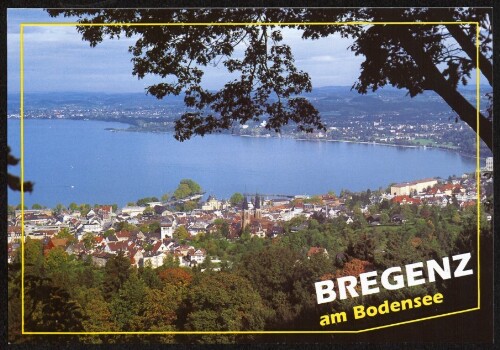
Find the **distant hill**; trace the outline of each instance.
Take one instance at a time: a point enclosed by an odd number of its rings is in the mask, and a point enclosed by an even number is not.
[[[369,115],[398,114],[402,116],[434,115],[434,114],[451,112],[450,108],[436,93],[429,91],[410,99],[405,90],[388,87],[362,95],[346,86],[329,86],[314,89],[311,93],[304,94],[303,97],[309,99],[325,118],[342,116],[347,117],[363,115]],[[168,96],[161,100],[144,93],[119,93],[115,94],[107,93],[72,92],[51,92],[47,93],[25,93],[25,110],[36,109],[54,109],[70,106],[74,108],[89,109],[101,108],[105,109],[122,110],[142,108],[151,109],[164,107],[184,109],[183,96]],[[19,93],[8,94],[8,113],[18,113],[20,101]],[[475,103],[475,86],[469,86],[459,90],[472,102]],[[481,86],[481,95],[491,90],[491,86]],[[481,106],[487,106],[487,100],[482,96]]]

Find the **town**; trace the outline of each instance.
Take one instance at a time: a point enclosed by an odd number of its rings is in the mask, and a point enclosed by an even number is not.
[[[464,174],[459,177],[450,177],[446,180],[431,178],[390,185],[385,191],[368,191],[361,193],[353,193],[344,190],[338,196],[334,193],[312,196],[267,196],[263,194],[247,194],[235,193],[229,200],[220,200],[211,195],[202,203],[203,194],[198,184],[191,180],[182,180],[173,197],[163,196],[161,201],[154,197],[145,198],[121,208],[114,205],[79,205],[72,203],[66,208],[60,205],[52,210],[37,204],[31,209],[24,208],[24,219],[20,207],[9,207],[8,226],[8,258],[11,263],[20,247],[21,225],[24,224],[24,238],[41,241],[45,252],[58,247],[79,258],[90,257],[96,266],[104,266],[110,258],[120,253],[129,258],[132,266],[157,268],[168,262],[174,262],[177,266],[219,269],[225,264],[231,263],[230,258],[222,249],[206,243],[206,237],[216,237],[219,241],[232,242],[253,237],[271,240],[291,232],[298,232],[307,228],[309,220],[340,219],[348,225],[382,226],[411,225],[411,219],[404,214],[412,212],[398,209],[405,207],[437,206],[443,208],[453,204],[459,211],[477,204],[477,183],[474,174]],[[483,203],[492,196],[492,177],[481,176],[480,196]],[[307,254],[328,253],[325,248],[310,246]],[[488,158],[482,174],[492,171],[492,158]],[[491,214],[486,211],[487,219],[491,220]]]
[[[266,120],[256,121],[251,120],[241,125],[235,125],[228,133],[239,136],[264,137],[284,137],[320,141],[339,141],[369,143],[414,147],[432,147],[450,150],[464,155],[476,156],[475,133],[450,110],[437,96],[430,93],[421,95],[418,101],[413,99],[401,100],[406,97],[400,91],[385,90],[365,96],[361,105],[358,96],[345,87],[326,87],[316,89],[307,96],[321,114],[326,130],[309,133],[298,131],[293,125],[284,125],[279,134],[266,129]],[[149,99],[141,94],[104,96],[69,94],[67,95],[28,96],[30,103],[24,114],[25,119],[50,119],[97,120],[124,123],[128,125],[121,128],[111,127],[109,131],[150,132],[174,132],[175,120],[187,110],[182,100],[174,96],[160,102]],[[10,108],[7,118],[17,120],[20,116],[18,109]],[[491,151],[482,143],[480,149],[481,157],[491,156]],[[488,106],[486,95],[481,97],[481,106]],[[473,90],[464,90],[469,99],[474,97]],[[57,109],[49,102],[57,98]],[[12,103],[8,105],[16,106],[15,97],[11,96]],[[404,109],[399,105],[404,102]]]

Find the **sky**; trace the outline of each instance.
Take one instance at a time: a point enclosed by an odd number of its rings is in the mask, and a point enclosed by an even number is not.
[[[140,80],[132,74],[131,55],[127,48],[135,43],[136,38],[122,38],[118,40],[105,40],[93,48],[83,40],[74,27],[46,27],[25,27],[24,40],[25,63],[24,61],[25,92],[53,92],[70,91],[119,93],[124,92],[144,92],[146,87],[161,81],[158,77],[146,77]],[[300,38],[301,33],[292,29],[283,29],[284,41],[291,46],[298,68],[309,73],[314,87],[333,86],[352,86],[356,81],[364,58],[353,54],[348,48],[352,41],[335,36],[313,40],[304,40]],[[76,22],[75,18],[56,17],[52,19],[43,9],[8,9],[7,13],[8,93],[20,92],[20,22]],[[217,89],[230,79],[227,72],[221,64],[217,67],[204,67],[205,74],[203,82],[205,88]],[[487,83],[485,78],[481,76],[481,83]],[[475,71],[471,75],[475,79]]]
[[[89,91],[98,92],[143,92],[146,87],[160,80],[155,77],[147,77],[141,80],[132,75],[131,55],[127,48],[135,43],[135,38],[122,38],[118,40],[105,40],[92,49],[88,42],[83,41],[74,27],[52,27],[25,27],[24,40],[25,64],[24,62],[25,92]],[[357,57],[346,48],[352,43],[339,37],[331,37],[314,41],[301,39],[298,31],[287,29],[283,31],[286,43],[292,47],[297,67],[309,73],[314,87],[329,86],[352,86],[358,76],[362,57]],[[52,18],[41,9],[8,9],[7,17],[8,21],[8,93],[18,92],[20,88],[20,32],[19,25],[23,22],[74,22],[72,18]],[[205,68],[204,87],[211,89],[220,88],[227,80],[228,76],[224,67]]]

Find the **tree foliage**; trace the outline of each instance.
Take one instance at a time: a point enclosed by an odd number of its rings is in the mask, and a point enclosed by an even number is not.
[[[107,261],[105,267],[105,282],[103,286],[103,295],[107,298],[111,297],[118,292],[128,278],[131,272],[130,260],[124,256],[124,253],[120,251],[116,256],[114,256]]]
[[[190,179],[184,179],[180,181],[179,185],[173,194],[176,199],[183,199],[188,197],[192,195],[201,193],[201,186],[194,181]]]
[[[96,10],[47,10],[51,16],[78,16],[80,23],[131,23],[125,26],[77,26],[84,39],[94,47],[106,38],[137,37],[136,43],[129,48],[132,58],[134,75],[141,79],[150,74],[162,77],[162,82],[149,86],[146,91],[159,99],[167,95],[184,95],[184,102],[189,109],[175,124],[176,138],[181,141],[194,136],[229,129],[235,124],[267,118],[266,129],[278,131],[289,122],[295,122],[300,130],[324,129],[318,112],[302,94],[312,90],[309,74],[296,68],[291,47],[283,42],[283,28],[295,28],[301,31],[304,39],[316,39],[336,34],[353,40],[350,50],[365,57],[358,79],[353,86],[360,94],[389,84],[407,90],[412,97],[426,90],[434,90],[476,132],[476,109],[458,90],[458,85],[466,85],[476,64],[475,36],[476,26],[468,24],[448,24],[459,21],[479,23],[480,31],[479,67],[491,86],[492,82],[492,42],[491,9],[483,8],[335,8],[330,9],[276,8],[243,9],[226,8],[222,9],[145,9],[123,10],[104,9]],[[235,79],[228,81],[219,91],[210,91],[202,87],[203,67],[217,64],[225,68]],[[307,25],[307,22],[443,22],[439,25]],[[491,150],[492,144],[492,119],[480,113],[480,135]],[[260,23],[260,25],[236,25],[232,26],[188,25],[194,23]],[[179,26],[135,26],[140,22],[157,23],[187,23]],[[240,47],[243,51],[243,58],[236,54]],[[266,23],[285,23],[279,26]],[[304,25],[287,25],[300,22]]]
[[[175,230],[173,234],[173,238],[179,240],[184,240],[190,237],[190,235],[185,226],[178,226]]]
[[[377,305],[386,300],[398,300],[437,292],[446,293],[448,311],[470,307],[476,298],[475,275],[443,280],[393,291],[381,288],[381,293],[317,305],[314,282],[346,276],[357,276],[361,273],[375,270],[380,272],[388,268],[468,252],[472,253],[471,268],[476,272],[477,252],[477,210],[474,206],[460,211],[453,204],[443,208],[420,206],[406,224],[354,227],[345,223],[341,218],[327,219],[322,223],[310,218],[306,223],[304,218],[293,220],[291,226],[306,224],[298,231],[287,229],[287,233],[271,240],[255,238],[229,240],[221,236],[207,234],[191,244],[215,253],[230,264],[221,265],[222,272],[215,271],[216,262],[204,270],[179,267],[177,258],[169,254],[165,265],[156,269],[146,268],[132,269],[128,258],[121,253],[109,260],[105,267],[92,266],[91,259],[80,260],[57,248],[52,249],[44,257],[41,242],[28,239],[25,243],[25,324],[27,330],[66,331],[121,331],[286,330],[317,330],[318,317],[333,312],[350,311],[355,304]],[[81,335],[72,338],[68,335],[43,338],[51,342],[76,343],[149,342],[154,343],[193,342],[247,342],[253,340],[246,336],[229,334],[221,335],[158,335],[141,338],[133,336]],[[31,341],[26,335],[19,334],[21,319],[21,271],[19,254],[9,266],[8,284],[9,296],[8,302],[9,338],[12,342]],[[491,244],[492,229],[483,214],[481,218],[481,239],[490,240],[483,244]],[[386,315],[387,322],[397,323],[406,320],[403,312]],[[413,208],[389,202],[387,212]],[[436,310],[412,312],[411,317],[433,315]],[[321,251],[310,254],[310,247],[323,247],[328,254]],[[380,320],[374,319],[368,324],[379,325]],[[336,328],[353,326],[347,323]],[[277,342],[281,338],[267,338]]]
[[[9,173],[7,175],[7,184],[10,189],[16,191],[21,191],[21,187],[24,191],[28,192],[32,192],[33,190],[34,184],[31,182],[23,182],[22,184],[20,177]],[[19,159],[16,158],[11,154],[10,147],[7,147],[7,165],[10,166],[15,166],[19,163]]]
[[[187,301],[187,318],[186,329],[191,330],[232,331],[243,330],[264,330],[264,321],[266,312],[260,296],[248,281],[242,277],[232,274],[221,272],[219,273],[203,273],[192,285]],[[203,342],[232,342],[236,339],[234,335],[201,336]]]
[[[235,206],[239,205],[243,202],[244,198],[242,194],[238,192],[236,192],[230,197],[230,201],[231,205]]]
[[[149,202],[157,202],[159,201],[157,197],[144,197],[146,198],[139,199],[136,203],[137,206],[147,206]]]

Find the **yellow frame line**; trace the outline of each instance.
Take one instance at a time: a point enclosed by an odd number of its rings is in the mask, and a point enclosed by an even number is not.
[[[174,23],[160,23],[156,22],[150,23],[143,22],[133,23],[114,22],[112,23],[91,23],[69,22],[60,22],[56,23],[48,22],[29,22],[23,23],[20,25],[29,26],[52,26],[56,27],[71,26],[81,26],[85,27],[94,26],[271,26],[319,26],[372,25],[477,25],[479,22],[469,22],[465,21],[459,22],[441,22],[437,21],[431,22],[374,22],[355,21],[351,22],[254,22],[250,23],[242,22],[231,22],[227,23],[213,22]]]
[[[480,81],[479,58],[480,27],[479,22],[330,22],[290,23],[286,22],[280,23],[261,22],[247,23],[127,23],[93,23],[61,22],[57,23],[45,22],[36,23],[29,22],[20,24],[20,106],[21,150],[20,162],[21,170],[21,285],[21,317],[21,334],[40,335],[69,335],[140,334],[144,335],[155,334],[189,334],[193,335],[200,334],[338,334],[344,333],[349,334],[360,333],[412,323],[479,310],[480,306],[480,180],[480,139],[479,135],[480,105]],[[185,331],[129,332],[26,332],[24,328],[24,242],[25,238],[24,233],[24,27],[47,26],[61,27],[78,26],[270,26],[300,26],[377,25],[476,25],[476,116],[477,120],[476,143],[477,214],[477,275],[478,300],[476,308],[469,309],[412,320],[355,331],[223,331],[195,331],[189,332]]]
[[[477,282],[478,294],[478,308],[480,308],[481,295],[480,290],[480,227],[481,207],[480,198],[481,200],[480,191],[481,176],[480,163],[480,93],[480,87],[479,52],[480,29],[479,22],[476,25],[476,120],[476,128],[477,126],[476,135],[476,168],[477,176],[476,174],[477,198],[477,268],[478,278]]]
[[[21,204],[21,278],[21,306],[22,304],[21,313],[21,321],[22,335],[24,332],[25,308],[24,297],[24,242],[25,242],[24,235],[24,26],[21,25],[20,32],[20,88],[21,92],[20,97],[20,127],[21,131],[20,140],[20,150],[21,154],[20,159],[20,172]]]
[[[291,330],[283,331],[155,331],[133,332],[120,331],[114,332],[105,332],[107,331],[99,332],[26,332],[22,334],[37,335],[83,335],[81,334],[90,335],[157,335],[161,334],[172,335],[191,335],[222,334],[244,335],[257,334],[339,334],[357,334],[402,325],[433,319],[440,318],[447,316],[479,310],[479,308],[474,308],[458,311],[444,314],[431,316],[419,319],[401,322],[355,331],[296,331]]]

